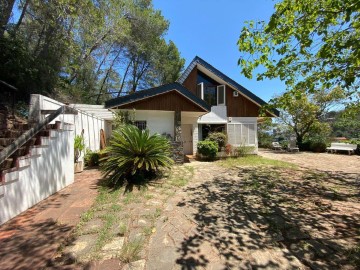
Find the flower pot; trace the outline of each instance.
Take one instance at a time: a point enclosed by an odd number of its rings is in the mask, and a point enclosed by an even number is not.
[[[79,162],[75,162],[74,165],[74,173],[78,173],[83,171],[84,167],[83,161],[77,161]]]

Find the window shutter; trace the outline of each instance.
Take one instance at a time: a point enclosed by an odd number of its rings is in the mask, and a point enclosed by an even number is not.
[[[225,85],[220,85],[218,86],[217,87],[217,105],[225,105],[225,89],[226,89]]]
[[[255,126],[254,124],[250,124],[248,125],[249,129],[249,139],[248,143],[251,145],[255,145]]]
[[[227,133],[228,139],[228,143],[234,145],[236,144],[236,140],[235,127],[237,125],[232,124],[228,124],[227,127]]]
[[[240,125],[242,126],[241,139],[241,145],[248,145],[248,126],[249,125],[245,124]]]

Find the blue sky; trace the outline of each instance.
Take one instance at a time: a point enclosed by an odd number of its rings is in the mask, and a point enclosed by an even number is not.
[[[225,0],[221,1],[217,0],[153,0],[154,7],[162,11],[163,16],[170,22],[167,38],[173,40],[178,47],[182,55],[186,60],[186,66],[197,55],[266,101],[267,101],[275,94],[279,94],[285,91],[285,84],[278,80],[257,81],[254,77],[251,81],[240,74],[240,69],[237,64],[240,54],[237,43],[240,33],[245,21],[254,20],[268,20],[273,12],[275,1],[269,0]]]

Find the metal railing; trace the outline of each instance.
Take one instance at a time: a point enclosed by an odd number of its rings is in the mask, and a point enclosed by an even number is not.
[[[26,143],[38,133],[48,124],[61,114],[69,113],[73,114],[77,114],[76,110],[68,106],[65,105],[60,107],[60,108],[53,112],[34,126],[19,137],[12,143],[1,151],[0,154],[0,164],[1,164],[21,147]]]

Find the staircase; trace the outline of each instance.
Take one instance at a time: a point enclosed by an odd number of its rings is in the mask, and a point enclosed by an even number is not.
[[[50,138],[51,134],[51,130],[55,130],[58,129],[61,123],[57,122],[56,124],[48,124],[44,129],[39,132],[32,138],[22,146],[18,148],[15,152],[2,163],[0,165],[0,184],[4,184],[6,175],[19,169],[23,167],[29,166],[31,161],[29,157],[40,156],[40,152],[38,148],[48,146],[47,142]],[[24,120],[17,117],[9,114],[6,108],[2,106],[0,109],[0,152],[15,141],[16,139],[30,129],[33,126]]]
[[[0,214],[0,225],[70,184],[74,182],[74,136],[73,125],[61,122],[56,120],[58,116],[64,113],[74,113],[71,108],[64,106],[45,114],[49,114],[46,118],[35,123],[27,123],[26,121],[8,114],[8,110],[0,105]]]

